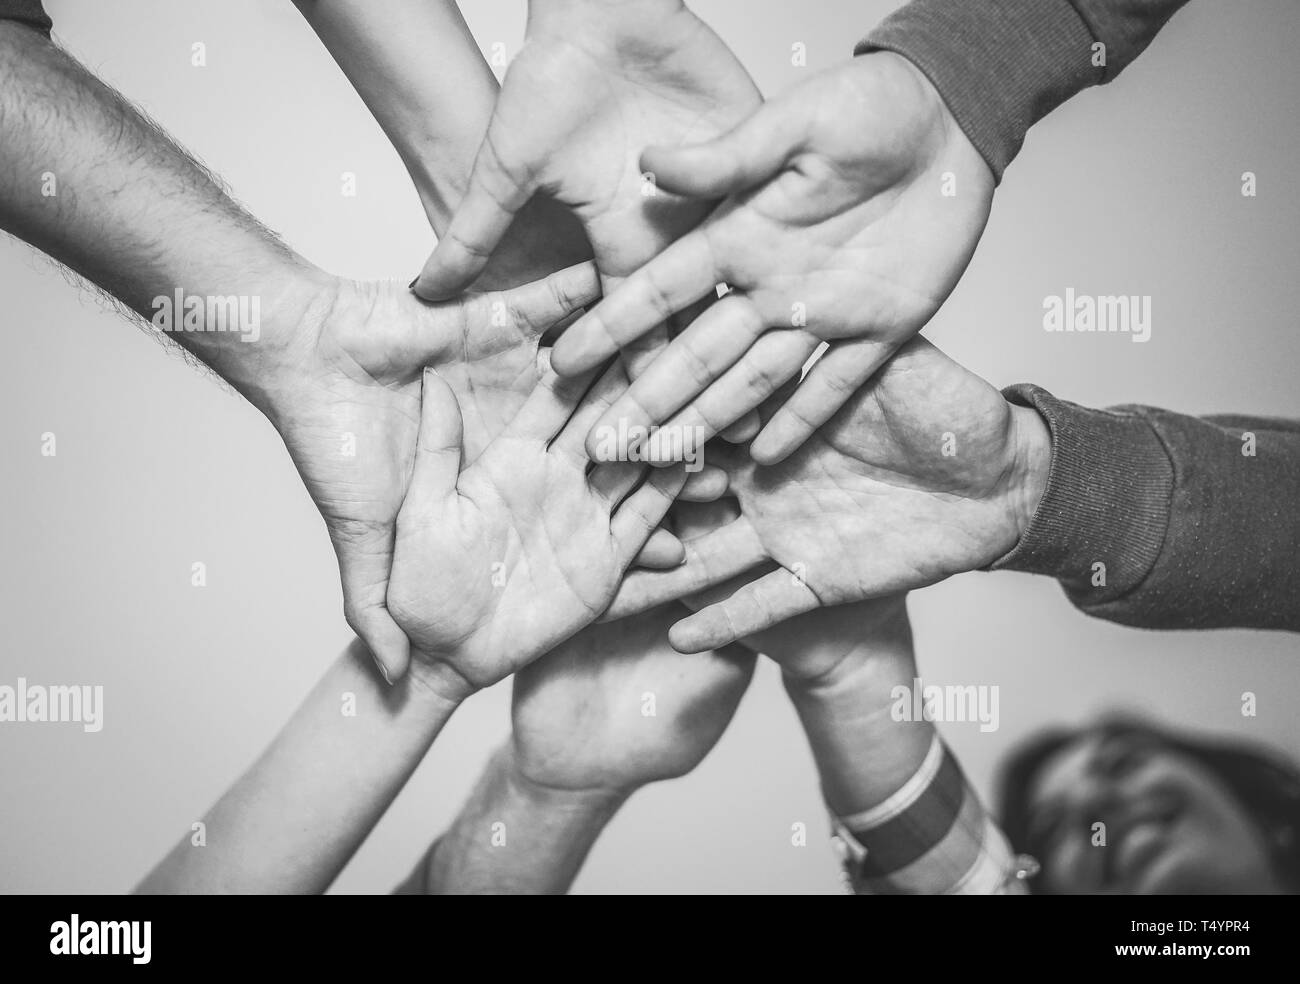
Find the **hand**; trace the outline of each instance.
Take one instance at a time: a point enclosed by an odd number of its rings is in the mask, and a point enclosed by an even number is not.
[[[566,331],[554,349],[553,366],[563,375],[585,372],[726,281],[735,292],[703,314],[655,360],[597,428],[665,423],[705,439],[721,431],[797,375],[823,340],[832,345],[752,444],[754,460],[770,465],[788,455],[847,400],[897,348],[929,321],[952,290],[975,249],[989,214],[995,178],[924,75],[898,54],[868,54],[816,75],[766,104],[733,131],[699,147],[653,148],[643,154],[642,167],[656,174],[660,189],[704,199],[730,196],[699,226],[651,260]]]
[[[508,292],[472,295],[445,304],[427,305],[392,284],[325,280],[312,292],[275,379],[274,392],[257,398],[283,438],[311,496],[324,518],[339,560],[346,616],[352,629],[365,640],[386,678],[394,682],[405,672],[410,652],[407,639],[389,615],[385,602],[396,520],[414,457],[420,416],[420,379],[425,365],[436,365],[458,392],[465,421],[466,458],[473,459],[519,408],[535,382],[538,339],[544,331],[599,295],[595,271],[589,264],[565,270],[543,281]]]
[[[739,640],[739,645],[756,654],[767,656],[781,667],[787,690],[805,691],[835,686],[896,652],[871,642],[899,635],[899,627],[907,628],[906,596],[901,594],[824,608],[802,614]],[[689,550],[696,540],[738,520],[741,514],[737,500],[728,497],[709,503],[676,502],[671,514],[674,530]],[[739,577],[682,600],[688,608],[696,612],[728,598],[746,583],[746,577]],[[895,665],[883,668],[887,679],[897,676]],[[776,569],[769,561],[767,570]]]
[[[605,610],[623,576],[686,482],[684,467],[648,470],[632,463],[604,463],[591,470],[581,442],[587,428],[626,384],[620,367],[609,369],[583,399],[591,379],[563,380],[549,372],[503,432],[462,472],[462,422],[454,393],[433,371],[425,372],[418,448],[400,513],[387,601],[392,616],[410,639],[419,663],[419,679],[448,700],[458,701],[516,671],[576,633]]]
[[[713,461],[725,465],[742,514],[735,522],[685,543],[687,562],[667,572],[637,572],[625,581],[607,619],[704,590],[767,561],[778,567],[673,627],[669,638],[679,651],[692,652],[721,646],[815,608],[863,600],[934,583],[953,574],[986,566],[1011,549],[1027,526],[1045,487],[1050,459],[1050,435],[1036,411],[1009,405],[996,390],[918,337],[906,347],[792,458],[763,469],[742,453],[711,444]]]
[[[666,641],[667,626],[682,613],[676,605],[607,624],[592,625],[520,672],[514,682],[513,709],[514,762],[522,777],[534,785],[550,789],[600,791],[624,797],[647,783],[679,777],[691,771],[716,744],[730,720],[752,676],[754,657],[739,646],[700,655],[680,655]]]
[[[531,0],[525,45],[509,67],[462,203],[413,288],[422,298],[445,298],[461,291],[478,276],[517,212],[539,191],[574,210],[581,221],[605,281],[627,275],[704,217],[711,203],[663,193],[643,176],[637,160],[647,141],[670,145],[712,138],[741,120],[761,102],[747,73],[723,42],[679,0],[629,0],[615,4],[582,0]]]

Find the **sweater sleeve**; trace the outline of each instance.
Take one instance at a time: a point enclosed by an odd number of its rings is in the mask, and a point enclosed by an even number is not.
[[[0,21],[8,20],[23,24],[33,28],[49,38],[52,26],[52,21],[46,13],[40,0],[0,0]]]
[[[997,182],[1021,148],[1029,127],[1084,88],[1110,81],[1144,50],[1166,22],[1188,0],[913,0],[885,19],[855,49],[855,55],[886,49],[906,57],[931,79],[961,128],[991,168]]]
[[[1239,416],[1191,417],[1139,405],[1093,411],[1058,399],[1037,386],[1017,385],[1003,392],[1010,402],[1036,409],[1049,425],[1053,444],[1048,484],[1033,520],[1015,548],[990,567],[1043,574],[1059,579],[1070,601],[1085,613],[1122,624],[1157,629],[1246,627],[1300,631],[1300,421]]]

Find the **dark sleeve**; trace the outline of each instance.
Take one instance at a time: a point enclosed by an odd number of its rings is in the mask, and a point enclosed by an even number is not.
[[[1188,0],[913,0],[888,17],[857,46],[855,54],[888,49],[908,58],[931,79],[959,124],[1000,181],[1004,170],[1019,151],[1029,127],[1084,88],[1110,81],[1144,50],[1165,23]],[[1092,47],[1099,42],[1104,46],[1101,59]]]
[[[1053,447],[1048,485],[1032,522],[1015,548],[991,567],[1042,574],[1058,578],[1071,602],[1084,613],[1127,625],[1159,629],[1247,627],[1300,631],[1300,421],[1239,416],[1197,418],[1139,405],[1093,411],[1058,399],[1037,386],[1017,385],[1003,392],[1010,402],[1036,409],[1050,427]]]
[[[10,20],[32,27],[48,38],[52,27],[52,21],[46,13],[40,0],[0,0],[0,20]]]

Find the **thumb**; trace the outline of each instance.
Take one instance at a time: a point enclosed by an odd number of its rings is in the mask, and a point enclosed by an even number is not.
[[[516,183],[497,155],[490,128],[476,158],[465,195],[444,235],[440,236],[435,249],[411,287],[418,296],[429,301],[446,300],[467,289],[485,268],[493,252],[507,232],[515,216],[532,197],[533,187]]]
[[[425,368],[423,378],[420,428],[411,478],[404,502],[423,503],[430,500],[439,501],[455,491],[459,474],[462,454],[463,424],[459,405],[450,387],[431,368]]]
[[[541,336],[553,327],[599,299],[601,295],[601,284],[594,262],[584,262],[561,270],[537,281],[514,288],[505,293],[505,299],[516,320],[524,325],[534,335]]]
[[[641,170],[651,174],[657,187],[671,193],[702,198],[721,198],[755,186],[773,177],[800,145],[807,128],[807,111],[794,111],[799,103],[788,100],[775,100],[764,105],[730,131],[708,142],[691,146],[646,148],[641,157]]]
[[[384,678],[391,684],[405,675],[409,662],[409,643],[406,636],[389,614],[386,607],[387,584],[393,556],[394,532],[391,525],[379,523],[330,523],[330,534],[339,563],[346,621],[365,644]]]

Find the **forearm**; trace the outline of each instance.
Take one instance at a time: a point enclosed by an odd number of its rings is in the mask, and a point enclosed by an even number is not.
[[[1019,890],[1019,883],[1009,877],[1013,867],[1011,851],[925,715],[915,715],[913,693],[923,685],[917,677],[905,612],[901,607],[897,616],[870,633],[855,652],[832,670],[808,681],[786,675],[786,685],[812,747],[827,805],[855,847],[865,848],[865,857],[847,856],[844,865],[852,888],[860,894],[982,894]]]
[[[202,818],[205,843],[198,846],[188,834],[136,889],[145,893],[316,893],[326,890],[397,795],[456,707],[422,686],[412,674],[391,689],[379,679],[364,647],[356,640],[320,681],[263,755]]]
[[[1059,579],[1072,603],[1088,614],[1125,624],[1151,628],[1251,627],[1300,631],[1300,569],[1294,553],[1300,541],[1300,514],[1292,507],[1300,480],[1300,424],[1276,419],[1196,418],[1144,406],[1094,410],[1059,400],[1038,387],[1018,386],[1004,391],[1012,402],[1034,408],[1049,425],[1051,446],[1046,490],[1014,549],[991,567],[1043,574]]]
[[[368,107],[397,150],[417,186],[434,230],[444,230],[464,193],[471,165],[492,113],[498,86],[453,0],[390,0],[357,4],[351,0],[294,0],[296,5]]]
[[[0,226],[62,262],[161,328],[265,410],[265,379],[290,359],[290,337],[306,305],[329,279],[282,244],[224,193],[212,177],[131,105],[49,41],[16,24],[0,23]],[[206,302],[210,298],[235,300],[234,308]]]
[[[457,818],[421,863],[421,872],[406,883],[429,894],[562,894],[568,890],[596,839],[625,799],[610,792],[547,789],[527,780],[516,770],[511,742],[494,755]]]
[[[966,135],[981,153],[999,181],[1033,124],[1086,87],[1110,81],[1143,50],[1186,0],[913,0],[887,18],[856,47],[855,55],[889,49],[909,59],[931,79]]]

